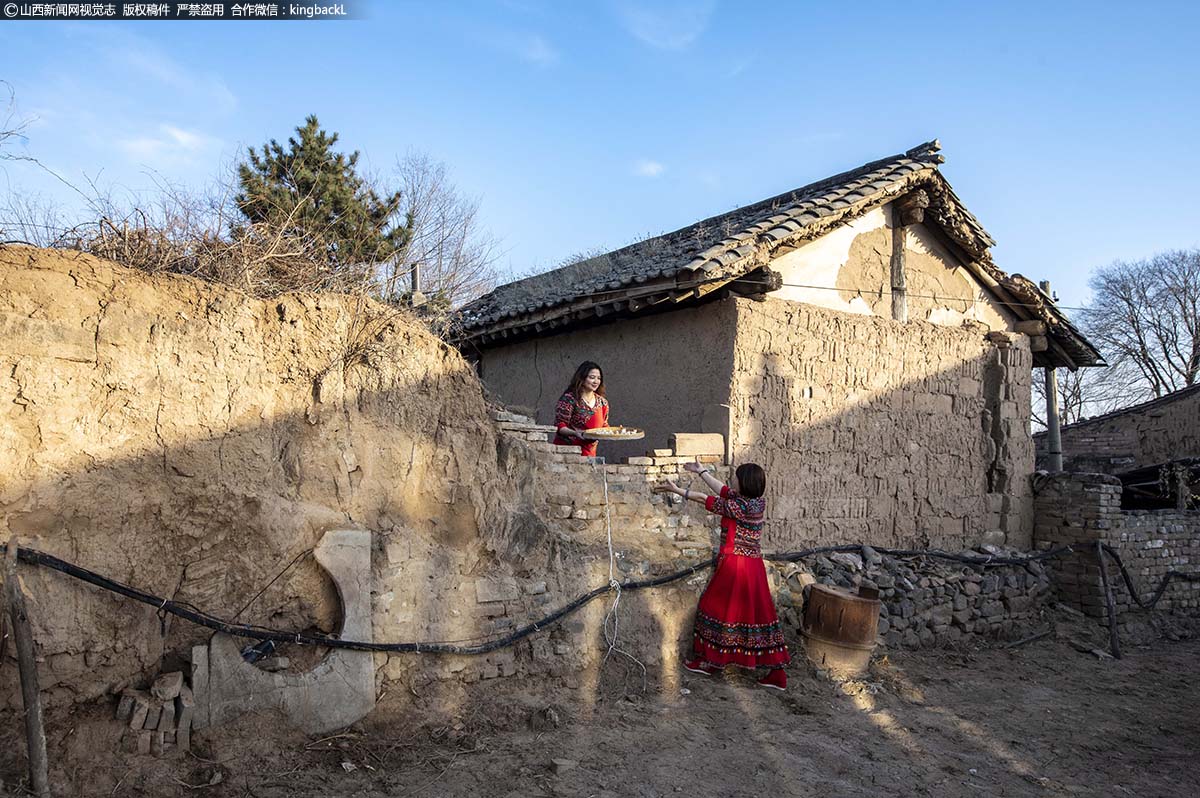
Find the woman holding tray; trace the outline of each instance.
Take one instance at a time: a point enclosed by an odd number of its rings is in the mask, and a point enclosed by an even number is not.
[[[560,398],[556,406],[555,423],[557,434],[553,442],[558,445],[579,445],[583,456],[596,456],[597,442],[583,438],[584,431],[608,426],[609,405],[606,399],[602,368],[592,361],[584,361],[576,370],[566,390]]]

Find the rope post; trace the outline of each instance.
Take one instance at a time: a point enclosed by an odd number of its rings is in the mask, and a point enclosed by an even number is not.
[[[17,656],[24,711],[28,756],[29,777],[33,793],[41,798],[49,798],[48,764],[43,715],[35,660],[34,643],[23,593],[18,582],[16,567],[18,547],[14,539],[10,539],[7,546],[5,569],[5,591]]]
[[[1117,627],[1116,609],[1112,591],[1107,572],[1107,563],[1103,541],[1096,541],[1096,552],[1099,564],[1101,580],[1104,593],[1109,627],[1111,652],[1115,659],[1122,659]]]

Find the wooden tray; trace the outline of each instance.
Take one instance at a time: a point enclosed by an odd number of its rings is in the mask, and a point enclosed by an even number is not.
[[[582,437],[588,440],[603,441],[626,440],[635,440],[644,438],[644,430],[628,427],[600,427],[582,431]]]

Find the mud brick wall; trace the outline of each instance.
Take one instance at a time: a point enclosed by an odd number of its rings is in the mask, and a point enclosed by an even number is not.
[[[1179,391],[1166,397],[1062,428],[1064,470],[1078,472],[1115,473],[1185,457],[1200,457],[1200,386]],[[1046,433],[1040,433],[1035,437],[1038,467],[1043,469],[1047,464]]]
[[[1033,468],[1033,450],[1029,430],[1031,356],[1025,335],[989,331],[978,323],[950,328],[923,322],[900,323],[777,300],[738,300],[736,353],[731,405],[734,460],[757,460],[767,468],[772,494],[766,538],[774,548],[855,541],[890,547],[929,546],[957,550],[985,543],[1028,549],[1032,533],[1032,499],[1027,479]]]
[[[1105,602],[1095,544],[1098,540],[1117,549],[1143,599],[1147,599],[1169,569],[1192,573],[1200,569],[1200,511],[1121,511],[1121,481],[1105,474],[1061,474],[1050,475],[1038,487],[1036,498],[1036,544],[1044,549],[1065,545],[1076,546],[1076,554],[1051,560],[1060,597],[1096,619],[1106,619]],[[1145,613],[1139,612],[1114,565],[1110,561],[1109,578],[1122,626],[1134,633],[1148,621]],[[1200,583],[1172,582],[1156,608],[1194,613],[1200,608]]]

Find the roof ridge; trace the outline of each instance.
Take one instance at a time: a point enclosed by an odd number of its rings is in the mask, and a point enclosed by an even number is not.
[[[839,186],[857,175],[869,173],[889,164],[904,160],[923,162],[935,169],[946,160],[940,153],[941,146],[939,140],[933,139],[908,150],[878,159],[848,170],[746,205],[738,206],[692,222],[674,230],[646,237],[617,248],[504,284],[483,297],[489,296],[498,289],[534,280],[585,264],[622,253],[657,239],[666,239],[711,224],[716,223],[733,213],[752,213],[759,209],[769,208],[776,203],[789,202],[777,205],[780,212],[810,200],[806,195],[815,194],[824,189]],[[841,196],[850,193],[851,189],[846,189]],[[478,299],[467,305],[476,304]]]
[[[1187,397],[1194,393],[1200,392],[1200,383],[1175,390],[1165,395],[1104,413],[1100,415],[1084,419],[1062,426],[1061,430],[1072,429],[1108,420],[1125,414],[1144,411],[1155,406],[1168,404]],[[1035,436],[1044,436],[1046,431],[1035,432]]]

